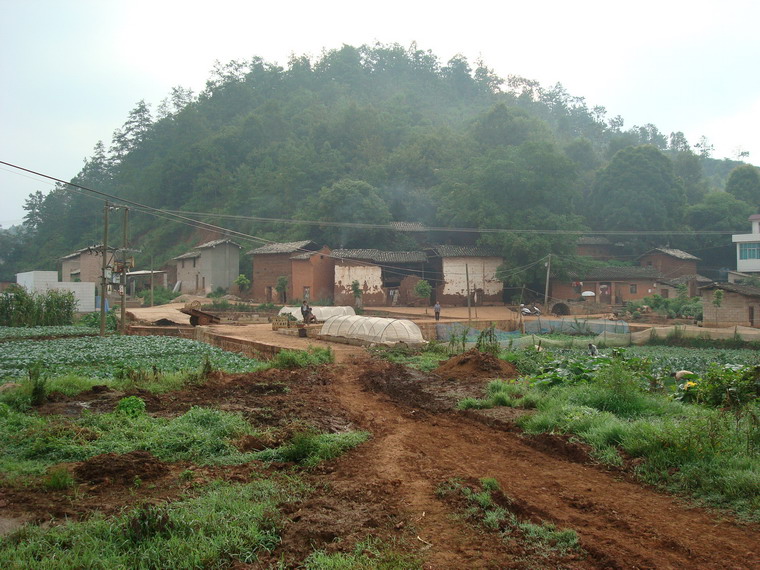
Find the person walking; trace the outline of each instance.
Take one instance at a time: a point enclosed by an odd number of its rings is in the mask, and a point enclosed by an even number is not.
[[[435,319],[437,321],[441,320],[440,319],[441,306],[439,302],[435,302],[434,309]]]

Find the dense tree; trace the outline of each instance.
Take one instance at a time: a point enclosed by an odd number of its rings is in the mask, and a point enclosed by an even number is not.
[[[756,208],[760,207],[760,175],[757,167],[747,164],[735,168],[731,173],[728,179],[725,190],[736,198],[742,200]]]
[[[677,228],[682,222],[686,203],[684,191],[681,182],[675,175],[671,161],[656,148],[650,145],[624,148],[616,154],[607,166],[600,171],[591,195],[589,217],[595,227],[626,231],[665,230]]]

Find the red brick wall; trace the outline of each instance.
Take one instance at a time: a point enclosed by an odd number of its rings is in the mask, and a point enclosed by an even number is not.
[[[279,275],[288,277],[288,284],[287,299],[293,298],[293,280],[291,272],[291,253],[284,253],[282,254],[273,254],[253,255],[253,266],[251,292],[253,300],[257,302],[263,302],[267,301],[266,294],[267,287],[272,287],[272,302],[279,303],[278,294],[275,289]]]
[[[617,304],[618,298],[622,304],[628,301],[638,300],[656,293],[659,293],[659,289],[652,287],[654,281],[651,278],[647,279],[634,279],[623,281],[606,281],[600,282],[588,281],[583,284],[582,291],[594,291],[597,296],[591,299],[599,302],[601,297],[600,283],[610,283],[611,291],[611,295],[610,304]],[[565,282],[552,281],[550,288],[550,296],[556,301],[560,301],[577,300],[581,299],[581,294],[575,290],[571,283]],[[636,285],[637,293],[630,293],[630,287],[633,283]]]
[[[661,253],[644,254],[640,259],[640,265],[645,267],[652,266],[662,273],[665,278],[670,279],[686,275],[693,275],[697,273],[697,265],[695,260],[683,260]]]

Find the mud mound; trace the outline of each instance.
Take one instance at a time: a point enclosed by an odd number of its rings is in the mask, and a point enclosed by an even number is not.
[[[77,466],[74,470],[76,478],[80,481],[93,483],[116,482],[127,484],[134,482],[136,478],[143,480],[157,479],[168,473],[169,469],[165,464],[146,451],[134,451],[121,455],[113,453],[102,454],[91,458]]]
[[[476,349],[471,349],[444,362],[432,372],[446,378],[454,378],[461,381],[474,380],[480,381],[486,378],[513,378],[519,376],[517,369],[510,363],[486,353],[481,352]]]

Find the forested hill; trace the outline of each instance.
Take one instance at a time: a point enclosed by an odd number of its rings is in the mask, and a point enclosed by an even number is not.
[[[754,167],[737,162],[712,160],[707,140],[691,146],[682,133],[661,134],[653,124],[626,128],[622,117],[607,117],[604,107],[590,107],[558,85],[548,88],[520,77],[500,78],[485,66],[457,56],[445,63],[429,51],[392,45],[341,47],[316,59],[293,56],[285,68],[257,59],[218,66],[199,95],[178,87],[154,110],[141,100],[108,145],[100,142],[73,183],[157,208],[238,216],[201,218],[244,233],[275,240],[309,239],[335,247],[410,248],[409,236],[387,230],[315,225],[287,221],[361,222],[382,225],[392,221],[419,222],[436,227],[555,230],[675,231],[691,228],[743,230],[760,200],[760,182]],[[2,279],[11,279],[14,271],[55,268],[55,258],[102,240],[102,200],[62,187],[46,195],[30,195],[23,232],[1,234],[6,244]],[[151,254],[161,264],[209,236],[191,227],[132,210],[130,216],[130,243],[143,251],[137,262],[144,265]],[[508,269],[533,262],[551,252],[570,265],[573,238],[560,234],[457,233],[450,239],[475,240],[502,248]],[[667,243],[690,251],[714,264],[722,264],[715,252],[730,250],[730,237],[656,236],[632,242],[634,248]],[[112,233],[120,241],[119,215],[115,216]]]

